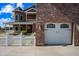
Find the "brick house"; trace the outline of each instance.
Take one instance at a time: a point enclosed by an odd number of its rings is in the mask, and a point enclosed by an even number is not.
[[[76,3],[71,4],[65,3],[66,4],[59,3],[55,4],[57,3],[44,3],[46,4],[42,3],[39,3],[27,9],[23,10],[19,7],[17,8],[13,11],[14,13],[15,22],[11,24],[15,25],[14,26],[16,31],[19,29],[20,30],[26,30],[26,28],[28,32],[36,32],[36,44],[37,46],[46,45],[75,45],[75,46],[79,45],[79,25],[78,27],[79,21],[79,4],[74,4]]]

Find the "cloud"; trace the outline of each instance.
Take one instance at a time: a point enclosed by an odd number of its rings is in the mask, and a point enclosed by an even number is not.
[[[1,18],[0,21],[0,23],[4,23],[11,22],[11,18]]]
[[[24,7],[22,3],[17,3],[17,7],[19,7],[23,8]]]
[[[1,18],[0,21],[0,26],[3,27],[6,25],[4,23],[12,22],[11,18]]]
[[[12,12],[14,9],[12,5],[9,4],[7,5],[2,8],[1,7],[0,14],[3,12],[6,13],[12,13]]]

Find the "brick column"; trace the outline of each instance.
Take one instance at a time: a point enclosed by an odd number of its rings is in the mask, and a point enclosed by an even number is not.
[[[74,45],[77,46],[79,45],[79,33],[77,28],[77,24],[75,22],[74,27]]]
[[[42,26],[45,26],[41,23],[37,23],[36,26],[36,45],[39,46],[43,46],[44,44],[44,32]]]

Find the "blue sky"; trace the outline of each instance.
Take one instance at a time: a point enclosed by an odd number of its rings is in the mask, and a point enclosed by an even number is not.
[[[32,3],[0,3],[0,26],[3,27],[4,27],[4,24],[2,23],[9,22],[13,22],[14,20],[12,16],[12,13],[14,12],[12,12],[15,8],[20,7],[23,9],[25,9],[30,7],[34,4]]]

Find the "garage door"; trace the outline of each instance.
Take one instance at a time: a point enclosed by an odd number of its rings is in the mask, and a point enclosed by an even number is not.
[[[71,24],[69,23],[54,23],[50,24],[46,24],[45,27],[45,43],[48,44],[71,44]]]

